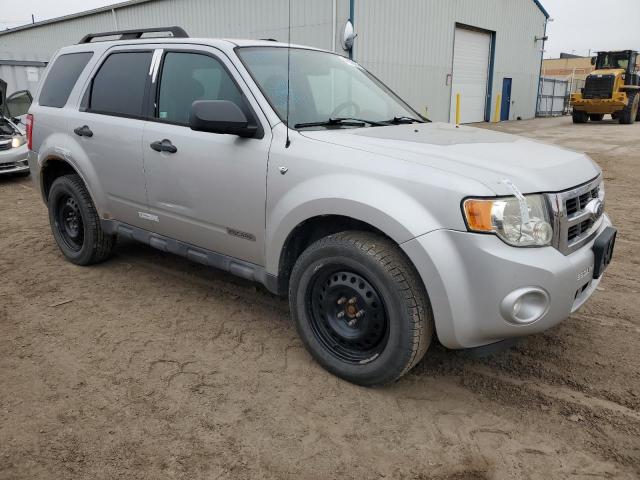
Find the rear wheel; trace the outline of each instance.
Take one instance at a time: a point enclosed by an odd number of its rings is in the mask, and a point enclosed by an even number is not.
[[[639,113],[640,95],[634,92],[628,92],[628,103],[625,107],[620,113],[619,120],[621,124],[633,124],[637,119]]]
[[[58,246],[67,259],[73,263],[80,265],[91,265],[105,260],[110,256],[115,240],[115,236],[105,234],[102,229],[97,211],[83,182],[77,174],[60,176],[52,184],[48,198],[49,219],[54,237]]]
[[[592,121],[602,121],[604,117],[604,114],[590,114],[588,118]]]
[[[368,386],[383,384],[394,381],[410,370],[424,356],[433,335],[433,320],[429,300],[421,280],[413,267],[398,246],[382,236],[365,232],[343,232],[323,238],[306,249],[297,261],[292,272],[289,294],[292,319],[304,344],[313,357],[327,370],[340,377],[356,384]]]
[[[580,124],[586,123],[588,121],[589,117],[587,113],[583,111],[579,111],[574,109],[572,115],[573,119],[573,123]]]

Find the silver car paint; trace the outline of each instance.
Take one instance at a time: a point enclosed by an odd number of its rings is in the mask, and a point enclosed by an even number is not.
[[[401,246],[420,274],[430,295],[439,339],[450,348],[472,347],[543,330],[564,319],[587,299],[599,282],[595,281],[577,300],[573,300],[580,272],[594,263],[590,243],[567,257],[551,247],[524,250],[507,246],[495,236],[467,233],[459,205],[465,197],[507,195],[512,193],[503,182],[508,177],[524,192],[547,192],[571,188],[597,176],[601,170],[585,155],[511,136],[466,127],[456,128],[443,124],[405,125],[352,130],[290,132],[291,146],[285,148],[286,129],[235,54],[236,45],[279,45],[270,42],[197,39],[149,40],[144,43],[152,48],[183,45],[192,48],[213,48],[220,52],[252,104],[266,132],[264,145],[257,142],[250,148],[250,157],[243,158],[232,149],[247,147],[244,140],[180,130],[180,149],[189,155],[181,161],[196,171],[191,173],[161,156],[148,154],[144,145],[163,136],[179,138],[171,126],[144,125],[140,140],[144,152],[136,159],[133,137],[126,153],[133,161],[132,168],[116,163],[106,164],[107,153],[88,153],[87,141],[72,134],[73,129],[91,119],[78,113],[79,102],[95,68],[108,49],[140,47],[140,41],[95,44],[89,47],[96,52],[62,110],[37,106],[37,96],[31,111],[35,115],[34,150],[28,155],[37,185],[41,167],[52,157],[64,158],[77,170],[86,183],[101,217],[139,225],[265,268],[268,274],[277,275],[283,245],[294,228],[311,217],[340,214],[366,222],[386,233]],[[539,286],[551,294],[551,305],[544,318],[529,326],[514,326],[501,319],[498,306],[505,293],[519,286]],[[123,120],[110,116],[99,136],[110,143],[117,140]],[[159,191],[146,197],[146,213],[158,216],[159,223],[140,219],[141,193],[151,180]],[[253,244],[228,232],[233,228],[256,236]],[[222,150],[210,164],[202,150],[208,148],[217,154],[216,145]],[[151,176],[140,177],[139,164],[153,165]],[[63,49],[64,53],[87,50],[86,44]],[[220,189],[219,195],[206,192],[206,186]],[[129,200],[114,207],[114,196]],[[600,230],[610,224],[607,218],[602,219]],[[170,180],[187,176],[184,182]],[[218,209],[212,204],[226,202]]]
[[[7,150],[0,151],[0,166],[4,164],[10,163],[21,162],[27,160],[28,150],[26,144],[16,148],[12,148]],[[28,164],[24,166],[20,165],[10,169],[0,169],[0,174],[4,174],[17,173],[25,172],[29,170]]]

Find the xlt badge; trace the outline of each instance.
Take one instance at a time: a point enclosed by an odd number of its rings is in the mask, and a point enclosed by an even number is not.
[[[229,228],[227,228],[227,230],[228,234],[251,241],[255,241],[256,237],[253,235],[249,233]]]

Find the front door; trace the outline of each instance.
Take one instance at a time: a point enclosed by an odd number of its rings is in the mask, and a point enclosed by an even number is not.
[[[502,93],[501,110],[501,121],[508,121],[510,118],[511,94],[512,84],[512,78],[504,78],[503,81]]]
[[[266,176],[271,130],[261,128],[256,138],[241,138],[237,136],[193,131],[188,126],[192,103],[197,100],[231,100],[260,125],[268,125],[255,100],[240,80],[234,67],[225,56],[210,48],[190,46],[184,49],[168,45],[162,56],[157,78],[153,80],[152,89],[155,93],[150,120],[145,125],[143,145],[149,204],[149,229],[169,237],[212,251],[264,266]],[[172,151],[157,151],[151,146],[156,142],[173,145]]]

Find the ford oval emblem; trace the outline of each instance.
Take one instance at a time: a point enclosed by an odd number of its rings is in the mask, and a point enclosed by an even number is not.
[[[598,219],[603,214],[604,208],[603,202],[599,199],[594,199],[588,203],[585,209],[590,212],[594,219]]]

